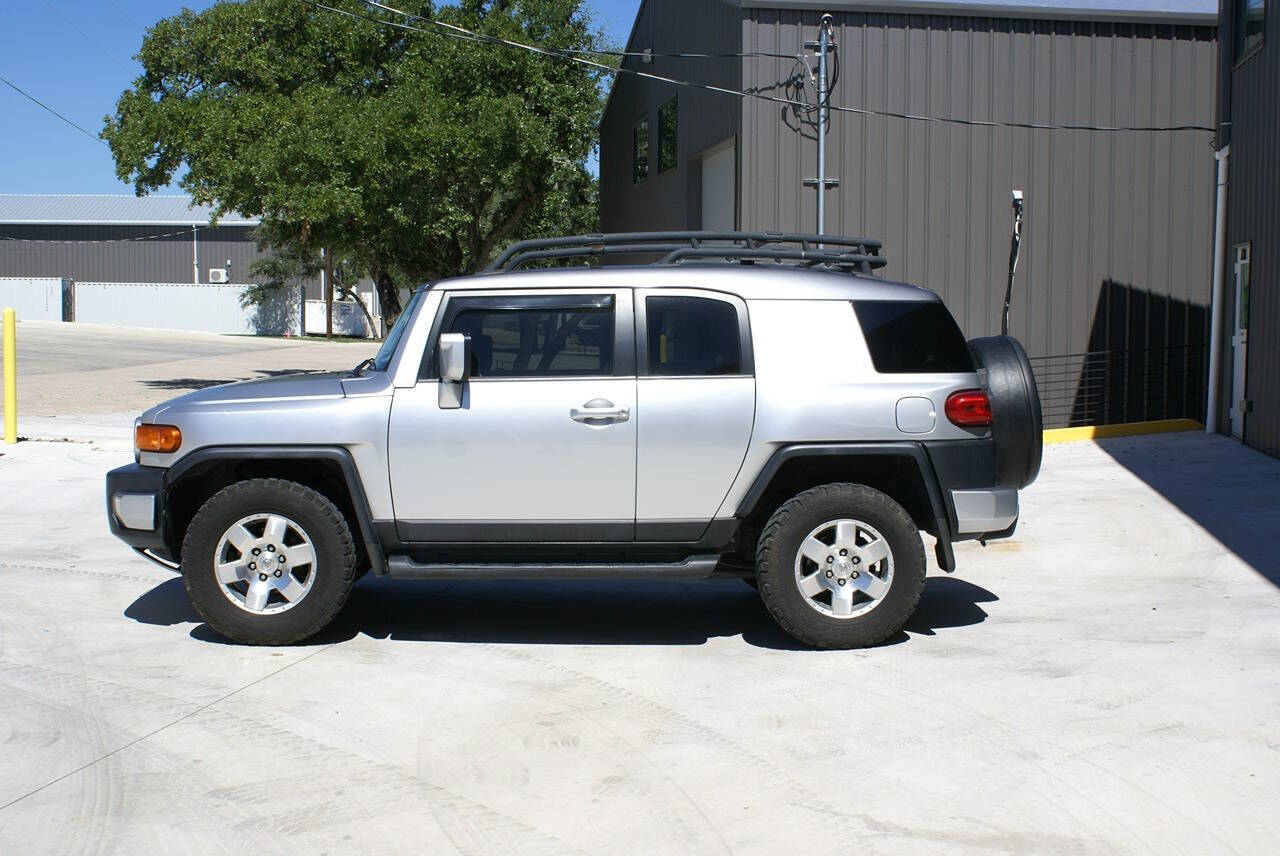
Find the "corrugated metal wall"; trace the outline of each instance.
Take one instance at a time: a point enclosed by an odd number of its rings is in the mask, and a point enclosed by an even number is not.
[[[889,263],[883,275],[927,286],[942,295],[970,337],[998,332],[1009,250],[1011,189],[1022,189],[1027,197],[1026,224],[1010,329],[1033,355],[1066,354],[1110,348],[1144,348],[1206,341],[1212,244],[1213,162],[1209,132],[1150,133],[1029,130],[964,126],[834,113],[828,141],[828,175],[842,182],[827,198],[827,231],[884,239]],[[1215,29],[1206,27],[851,13],[836,15],[841,66],[833,105],[962,118],[1099,125],[1214,124]],[[773,104],[748,99],[743,116],[741,219],[743,229],[814,229],[816,191],[801,184],[815,174],[816,142],[807,118]],[[818,32],[819,12],[746,10],[743,50],[794,53]],[[747,63],[744,85],[767,88],[794,73],[790,62],[754,60]]]
[[[1224,341],[1221,424],[1228,425],[1227,407],[1232,394],[1230,336],[1234,331],[1235,304],[1232,248],[1239,243],[1252,242],[1246,395],[1253,401],[1253,411],[1245,416],[1244,442],[1269,454],[1280,457],[1280,9],[1268,8],[1263,48],[1230,71],[1230,113],[1223,117],[1231,123],[1222,136],[1230,143],[1227,257],[1225,261]],[[1233,67],[1229,14],[1222,39],[1226,70]]]
[[[193,282],[192,228],[174,226],[50,225],[0,224],[0,276],[55,276],[81,280],[144,282]],[[252,237],[252,228],[221,226],[213,228],[201,227],[197,233],[200,283],[208,283],[208,268],[224,268],[231,259],[231,278],[242,282],[247,275],[249,266],[259,255]]]
[[[603,231],[699,228],[701,177],[696,154],[738,134],[741,116],[740,99],[619,74],[610,96],[601,126],[600,179],[601,216]],[[693,0],[677,3],[647,0],[639,10],[630,51],[734,53],[741,51],[741,9],[725,0]],[[742,65],[736,59],[679,59],[658,57],[649,65],[634,57],[627,57],[623,66],[679,80],[689,80],[740,90],[742,83]],[[667,172],[658,172],[658,106],[674,94],[678,99],[677,166]],[[638,186],[632,182],[632,129],[641,118],[649,119],[650,165],[649,178]]]

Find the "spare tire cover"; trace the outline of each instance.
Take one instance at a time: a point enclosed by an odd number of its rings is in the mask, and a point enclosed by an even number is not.
[[[1043,441],[1041,406],[1035,378],[1024,348],[1011,336],[993,336],[970,340],[969,346],[979,369],[985,369],[985,386],[992,413],[992,430],[995,441],[999,481],[1002,486],[1020,489],[1032,483],[1037,477],[1041,462]]]

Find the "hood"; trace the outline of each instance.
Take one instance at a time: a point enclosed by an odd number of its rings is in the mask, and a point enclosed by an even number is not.
[[[142,416],[144,422],[154,422],[168,410],[224,405],[238,405],[256,402],[337,398],[344,397],[342,378],[349,376],[349,372],[327,372],[294,374],[238,382],[201,389],[169,400],[146,411]]]

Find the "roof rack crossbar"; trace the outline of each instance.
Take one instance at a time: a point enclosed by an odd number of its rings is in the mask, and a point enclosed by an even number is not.
[[[787,261],[798,261],[805,267],[825,266],[864,273],[885,266],[886,262],[882,257],[859,253],[830,252],[816,249],[800,250],[757,248],[734,246],[696,248],[684,247],[674,250],[660,260],[659,264],[671,264],[690,259],[762,260]]]
[[[514,270],[531,261],[549,259],[570,258],[580,256],[597,256],[624,253],[651,254],[667,254],[679,249],[689,249],[687,245],[672,243],[647,243],[645,244],[602,244],[580,245],[539,249],[530,249],[517,253],[507,261],[502,270]],[[495,270],[491,265],[489,270]]]
[[[663,254],[660,263],[673,263],[682,258],[722,258],[739,260],[768,259],[810,262],[866,272],[884,265],[881,242],[867,238],[778,232],[709,231],[684,231],[606,233],[527,240],[511,244],[487,269],[491,271],[514,270],[529,262],[544,259],[631,253],[636,254]],[[800,250],[772,246],[778,244],[799,244]],[[846,248],[845,252],[829,252],[827,248]],[[700,252],[675,254],[682,250],[695,250]]]

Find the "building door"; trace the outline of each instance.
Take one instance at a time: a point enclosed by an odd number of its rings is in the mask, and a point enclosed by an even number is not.
[[[1248,325],[1251,254],[1251,243],[1236,245],[1234,255],[1235,321],[1232,342],[1233,361],[1232,392],[1230,411],[1230,422],[1232,437],[1243,439],[1245,415],[1250,407],[1246,397],[1247,335]]]
[[[736,170],[735,147],[731,140],[726,147],[702,157],[702,191],[701,229],[705,230],[732,231],[736,225]]]

